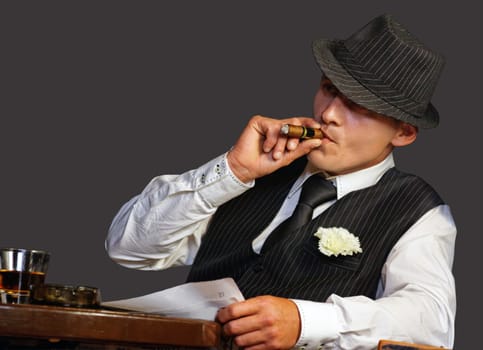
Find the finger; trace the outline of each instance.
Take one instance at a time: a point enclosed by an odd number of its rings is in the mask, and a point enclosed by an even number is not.
[[[287,154],[289,155],[291,160],[293,160],[303,156],[307,154],[314,149],[319,147],[322,143],[322,140],[318,139],[308,139],[301,142],[299,142],[296,148],[289,153]]]
[[[258,347],[261,349],[265,348],[265,342],[266,338],[263,332],[257,330],[249,333],[247,333],[234,337],[235,344],[239,347],[243,348],[254,347]]]
[[[278,160],[282,158],[284,154],[288,149],[288,139],[284,137],[278,137],[277,141],[274,146],[272,156],[274,160]]]
[[[258,309],[255,302],[254,303],[252,298],[244,301],[233,303],[223,308],[219,309],[217,316],[217,320],[222,323],[225,323],[231,320],[237,319],[242,317],[251,315],[256,313]]]
[[[275,155],[275,152],[281,152],[285,147],[287,140],[285,137],[281,137],[280,133],[281,125],[277,124],[276,125],[272,125],[268,127],[265,131],[265,136],[266,138],[263,143],[263,151],[268,153],[272,150]],[[280,145],[281,142],[284,145]]]
[[[287,150],[292,151],[296,149],[299,144],[300,140],[301,139],[295,138],[291,138],[287,140],[287,147],[286,145]]]
[[[232,320],[228,322],[223,325],[223,333],[227,336],[236,336],[248,333],[253,332],[261,328],[260,321],[259,323],[258,317],[254,316],[248,316]]]
[[[279,131],[281,127],[281,121],[271,118],[264,117],[259,115],[253,117],[250,121],[252,128],[258,133],[259,137],[263,138],[262,148],[263,152],[267,153],[271,152],[273,147],[276,143],[278,138]]]
[[[255,350],[265,350],[285,348],[291,348],[283,345],[285,344],[276,339],[278,338],[271,335],[269,331],[268,334],[266,331],[260,330],[234,337],[235,345],[246,350],[250,349]]]

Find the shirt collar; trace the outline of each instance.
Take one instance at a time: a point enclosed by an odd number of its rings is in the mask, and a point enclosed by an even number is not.
[[[337,187],[337,199],[339,199],[351,192],[375,185],[384,174],[386,171],[395,166],[393,155],[391,152],[383,161],[371,167],[347,174],[329,177],[326,177]],[[296,181],[289,193],[289,198],[297,193],[306,179],[317,172],[309,171],[306,166],[303,172]]]

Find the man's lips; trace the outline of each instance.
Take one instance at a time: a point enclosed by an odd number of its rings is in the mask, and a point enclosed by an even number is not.
[[[334,142],[334,140],[332,138],[324,128],[319,129],[321,130],[323,135],[322,141],[325,145],[325,143]]]

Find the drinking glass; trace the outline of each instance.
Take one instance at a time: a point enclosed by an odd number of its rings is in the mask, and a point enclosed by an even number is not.
[[[44,283],[50,257],[49,253],[43,250],[38,250],[15,248],[0,248],[0,303],[11,303],[20,304],[29,303],[30,296],[30,292],[33,286],[39,285]]]

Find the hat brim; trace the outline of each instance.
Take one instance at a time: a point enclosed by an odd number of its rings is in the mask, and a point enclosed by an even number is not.
[[[312,43],[312,48],[315,59],[321,70],[344,95],[352,101],[372,111],[400,120],[404,121],[420,128],[433,128],[437,126],[439,122],[439,115],[435,107],[430,102],[426,111],[423,116],[416,116],[408,113],[396,107],[378,96],[351,75],[339,62],[334,55],[336,45],[337,41],[322,39],[317,39]]]

